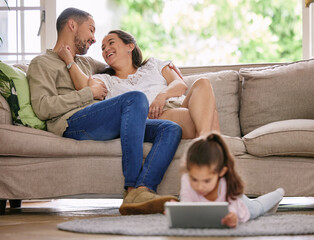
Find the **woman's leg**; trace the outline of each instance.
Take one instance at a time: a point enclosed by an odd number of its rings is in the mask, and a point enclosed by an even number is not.
[[[213,130],[220,132],[218,113],[217,113],[215,100],[212,88],[209,80],[205,78],[201,78],[194,83],[191,89],[188,93],[183,103],[181,108],[175,108],[167,110],[163,113],[159,119],[165,119],[170,120],[180,125],[182,129],[182,139],[189,139],[197,137],[204,135]]]
[[[79,111],[68,119],[68,128],[64,133],[64,137],[72,138],[78,140],[92,140],[103,141],[121,137],[122,155],[122,160],[123,172],[125,179],[125,189],[129,186],[135,187],[137,179],[141,171],[143,155],[143,146],[146,122],[146,120],[148,113],[148,102],[146,96],[140,92],[130,92],[90,105]]]
[[[160,119],[170,120],[178,124],[182,129],[182,138],[185,139],[191,139],[196,137],[196,135],[194,123],[187,108],[175,108],[167,110],[161,115]]]
[[[210,81],[206,78],[201,78],[195,81],[187,95],[181,107],[188,107],[191,118],[194,123],[196,132],[196,137],[204,135],[213,130],[220,132],[219,122],[218,118],[218,114],[216,108],[216,103],[213,90]]]
[[[251,215],[250,219],[254,219],[265,214],[265,213],[269,211],[273,208],[277,206],[282,199],[284,195],[284,190],[281,188],[279,188],[274,191],[263,195],[255,199],[250,199],[246,196],[244,194],[241,199],[248,208]]]

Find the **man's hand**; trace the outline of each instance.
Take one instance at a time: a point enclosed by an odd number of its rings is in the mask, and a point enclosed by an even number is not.
[[[183,76],[180,70],[171,62],[168,66],[176,72],[183,81]]]
[[[224,225],[226,225],[233,228],[237,226],[238,220],[237,216],[234,212],[230,212],[222,219],[221,223]]]
[[[92,76],[89,76],[88,82],[88,86],[91,88],[93,95],[94,99],[97,100],[104,100],[107,95],[108,91],[104,83],[101,81],[97,79],[93,79]]]

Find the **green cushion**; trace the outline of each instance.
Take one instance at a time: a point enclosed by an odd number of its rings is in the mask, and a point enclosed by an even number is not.
[[[14,124],[21,124],[35,128],[46,130],[46,125],[45,121],[38,119],[33,110],[31,104],[30,99],[30,95],[28,82],[25,73],[19,69],[1,62],[0,63],[0,92],[3,96],[8,102],[10,106],[12,116],[12,120]]]

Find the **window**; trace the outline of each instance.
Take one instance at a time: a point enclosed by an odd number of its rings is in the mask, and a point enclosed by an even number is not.
[[[302,2],[298,0],[257,0],[253,1],[243,0],[190,0],[146,1],[116,0],[117,4],[124,9],[121,19],[121,28],[134,34],[145,54],[173,60],[180,65],[236,64],[241,63],[252,63],[294,61],[302,59],[302,12]]]
[[[19,62],[29,62],[35,55],[44,52],[46,48],[53,48],[57,36],[55,28],[55,22],[58,15],[67,7],[75,7],[85,10],[93,15],[96,23],[96,41],[87,54],[98,60],[103,61],[101,53],[101,40],[110,29],[123,29],[133,34],[142,50],[144,57],[152,56],[162,59],[171,59],[179,66],[230,64],[270,62],[285,62],[314,57],[314,28],[312,23],[314,14],[313,4],[308,8],[304,7],[304,0],[279,0],[275,1],[267,0],[223,0],[219,1],[213,0],[136,0],[88,0],[9,0],[10,12],[6,6],[4,0],[0,0],[0,36],[4,42],[0,46],[0,54],[1,60],[12,63]],[[43,10],[45,10],[45,20],[41,30],[41,35],[37,36],[40,25]]]
[[[41,13],[40,0],[8,0],[9,10],[4,1],[1,0],[0,5],[0,37],[3,39],[0,47],[0,52],[1,60],[10,63],[21,63],[30,61],[35,55],[41,54],[41,39],[38,33],[40,25]]]
[[[243,0],[223,0],[219,1],[213,0],[157,0],[153,1],[147,0],[136,1],[132,0],[80,1],[67,1],[57,0],[57,16],[65,7],[75,6],[91,13],[94,17],[96,24],[96,38],[98,42],[90,49],[88,54],[99,60],[103,61],[100,49],[100,43],[103,37],[109,30],[118,28],[128,31],[134,35],[145,57],[153,56],[162,59],[171,59],[179,66],[250,63],[273,62],[282,62],[293,61],[302,59],[302,0],[257,0],[253,1]]]

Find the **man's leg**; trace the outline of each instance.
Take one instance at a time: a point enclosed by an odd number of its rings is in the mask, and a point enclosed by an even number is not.
[[[157,191],[157,187],[161,182],[164,175],[174,156],[182,136],[182,132],[181,127],[177,124],[171,121],[165,120],[150,119],[146,121],[146,126],[144,142],[149,142],[153,144],[151,149],[145,160],[142,170],[139,177],[137,181],[137,187],[141,186],[145,186],[152,190],[156,192]]]
[[[137,179],[141,171],[143,155],[143,145],[146,121],[148,110],[148,102],[146,96],[140,92],[129,92],[119,96],[90,105],[76,113],[68,119],[68,127],[62,136],[79,140],[92,140],[103,141],[121,137],[123,173],[125,178],[125,187],[135,187]]]
[[[122,215],[139,214],[162,213],[164,210],[164,205],[165,201],[178,200],[175,196],[158,196],[155,192],[165,173],[175,153],[181,139],[182,131],[179,125],[170,121],[164,120],[147,120],[145,135],[145,141],[154,143],[146,159],[136,184],[137,189],[133,190],[127,194],[119,210]]]

